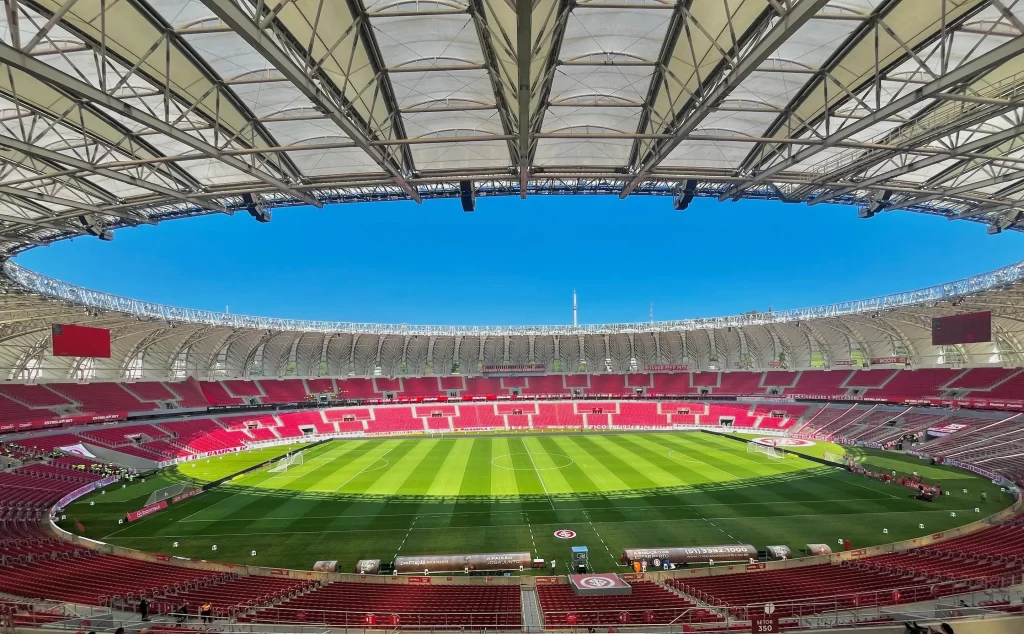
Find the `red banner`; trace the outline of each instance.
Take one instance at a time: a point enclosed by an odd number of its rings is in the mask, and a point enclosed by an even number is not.
[[[84,424],[98,422],[109,422],[123,420],[127,417],[127,413],[116,413],[118,414],[72,416],[55,419],[41,419],[29,421],[6,423],[0,425],[0,432],[15,431],[20,431],[68,425]]]
[[[535,578],[536,585],[557,585],[559,582],[559,577],[555,576],[539,576]]]
[[[430,584],[432,578],[428,576],[411,576],[407,578],[408,583],[413,584]]]
[[[644,368],[646,372],[663,372],[686,371],[690,371],[692,366],[685,364],[655,364],[653,365],[645,365]]]
[[[126,518],[127,522],[132,522],[150,515],[168,507],[168,503],[165,501],[161,501],[154,504],[147,506],[135,511],[127,513]]]
[[[832,363],[833,366],[857,366],[861,364],[857,361],[851,360],[833,360]]]
[[[183,501],[191,498],[203,493],[203,489],[197,488],[182,493],[174,496],[171,499],[172,503],[176,504]]]
[[[767,365],[772,368],[783,368],[785,367],[785,363],[781,361],[769,361]]]
[[[66,324],[52,324],[52,351],[54,356],[63,357],[78,357],[111,358],[111,343],[110,330],[106,329]]]

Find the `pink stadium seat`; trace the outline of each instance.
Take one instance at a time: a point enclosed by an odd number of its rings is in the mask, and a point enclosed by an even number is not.
[[[348,399],[374,399],[379,398],[383,396],[375,391],[372,380],[363,378],[349,378],[342,380],[340,379],[336,381],[339,395]]]
[[[640,626],[645,625],[697,623],[721,620],[713,611],[699,608],[692,602],[652,582],[631,582],[632,594],[624,596],[576,596],[568,584],[538,585],[537,592],[547,627],[570,627],[567,622],[568,614],[575,614],[577,626],[613,625],[619,627],[630,625]]]
[[[527,385],[522,391],[523,394],[531,394],[535,395],[548,394],[569,394],[569,389],[565,387],[562,375],[549,375],[547,376],[533,376],[527,377]]]
[[[620,395],[627,394],[631,392],[625,385],[625,379],[624,375],[618,374],[595,374],[590,376],[590,387],[587,391],[588,394],[603,394]]]
[[[723,372],[721,375],[721,386],[713,390],[713,394],[733,394],[740,395],[765,394],[764,388],[760,386],[761,374],[754,372]]]
[[[306,382],[309,392],[314,394],[331,393],[335,393],[336,389],[333,379],[327,378],[319,378],[315,379],[307,379]]]
[[[204,397],[210,405],[218,406],[235,405],[242,404],[242,399],[230,395],[221,383],[212,381],[198,383]]]
[[[476,377],[468,377],[465,379],[466,389],[462,394],[477,396],[500,395],[508,395],[509,391],[501,386],[501,382],[499,378]]]
[[[767,387],[779,387],[786,388],[793,387],[799,377],[799,373],[792,371],[768,371],[764,373],[763,385]]]
[[[300,427],[313,428],[320,433],[330,433],[334,432],[334,426],[324,422],[319,411],[313,410],[307,411],[282,412],[276,415],[281,422],[281,426],[277,427],[279,435],[283,438],[299,437],[303,435]]]
[[[435,377],[426,377],[422,378],[408,378],[402,379],[402,388],[401,395],[408,397],[428,397],[433,398],[446,396],[447,392],[443,390],[439,387],[439,380]]]
[[[255,381],[241,380],[225,380],[222,383],[227,390],[232,396],[239,397],[262,397],[263,393],[260,388],[259,384]]]
[[[42,385],[31,385],[7,384],[0,386],[0,393],[28,407],[42,407],[71,406],[75,404],[65,396]]]
[[[334,582],[314,591],[257,612],[251,621],[261,623],[297,623],[342,626],[365,627],[367,615],[374,615],[375,622],[386,628],[392,615],[398,615],[401,627],[417,629],[462,628],[496,629],[521,627],[521,593],[518,585],[441,585],[371,584],[347,582]]]
[[[828,397],[845,395],[847,389],[843,386],[852,373],[848,370],[818,370],[800,372],[795,387],[784,391],[783,394],[796,394]]]
[[[968,370],[947,385],[948,389],[988,390],[1001,382],[1018,373],[1020,370],[1013,368],[991,368],[973,368]]]
[[[57,414],[48,409],[31,409],[15,401],[5,397],[0,397],[0,422],[7,422],[30,421],[52,419],[57,418]]]
[[[414,417],[412,408],[407,406],[392,406],[390,407],[378,407],[373,410],[374,418],[368,422],[367,430],[371,433],[420,432],[424,431],[424,419]]]
[[[716,387],[719,383],[719,372],[693,372],[691,378],[693,387]]]
[[[654,387],[651,393],[665,395],[679,395],[696,393],[697,390],[691,386],[691,377],[689,373],[680,373],[676,374],[653,374]]]
[[[281,380],[262,380],[258,382],[265,396],[260,399],[265,403],[301,403],[306,401],[309,394],[304,381],[297,379],[285,379]]]
[[[950,381],[959,374],[960,370],[944,369],[922,369],[918,370],[901,370],[881,388],[868,390],[865,396],[908,398],[935,397],[940,396],[942,392],[941,386]]]
[[[851,388],[879,388],[892,377],[897,370],[882,369],[855,370],[846,382],[846,387]]]
[[[81,409],[87,412],[102,414],[142,412],[153,410],[159,407],[156,403],[140,400],[117,384],[113,383],[91,383],[89,384],[49,384],[50,388],[67,397],[82,404]]]
[[[169,389],[180,397],[178,401],[180,407],[185,408],[203,408],[207,407],[211,404],[207,399],[198,383],[191,381],[182,381],[168,384]]]
[[[165,384],[158,382],[136,382],[124,384],[121,386],[141,400],[150,401],[176,401],[180,398],[171,391]]]

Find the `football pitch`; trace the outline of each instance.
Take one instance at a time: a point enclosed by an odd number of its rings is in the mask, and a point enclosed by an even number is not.
[[[66,510],[65,529],[81,522],[88,537],[141,550],[256,565],[308,569],[318,560],[336,560],[349,571],[358,559],[375,558],[390,561],[397,555],[530,551],[535,558],[557,559],[559,573],[567,572],[570,546],[587,545],[595,571],[621,570],[617,562],[623,548],[751,543],[758,548],[785,543],[797,554],[807,543],[835,544],[848,538],[855,548],[916,537],[974,521],[1012,503],[1000,499],[999,489],[983,478],[896,454],[861,451],[861,459],[879,471],[918,472],[930,483],[939,483],[951,493],[933,502],[914,501],[911,489],[870,479],[791,454],[780,460],[747,451],[746,443],[708,432],[516,435],[445,438],[413,437],[336,440],[304,448],[303,463],[275,473],[262,464],[294,447],[276,447],[183,464],[158,475],[78,501]],[[151,492],[176,481],[213,482],[255,465],[260,466],[194,498],[130,524],[118,524],[125,513],[142,507]],[[843,448],[820,442],[806,452],[842,454]],[[566,529],[576,532],[574,539],[559,539],[554,533]],[[988,503],[980,503],[981,491],[987,491]]]

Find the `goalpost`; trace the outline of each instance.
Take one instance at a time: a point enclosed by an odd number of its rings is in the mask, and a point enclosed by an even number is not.
[[[303,451],[298,451],[294,453],[288,453],[281,459],[274,464],[267,472],[271,473],[287,472],[290,466],[296,466],[304,464]]]
[[[161,488],[151,493],[144,506],[148,506],[171,498],[184,492],[188,489],[192,489],[198,486],[193,483],[184,483],[180,484],[176,484]]]
[[[785,451],[776,447],[756,442],[751,441],[747,443],[747,453],[760,453],[772,459],[785,459]]]

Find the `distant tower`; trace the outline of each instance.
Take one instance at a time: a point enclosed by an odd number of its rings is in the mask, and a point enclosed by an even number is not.
[[[578,324],[577,319],[577,298],[576,291],[574,288],[573,293],[573,325],[575,328]]]
[[[651,301],[649,305],[649,320],[652,325],[654,323],[653,314],[653,301]]]

